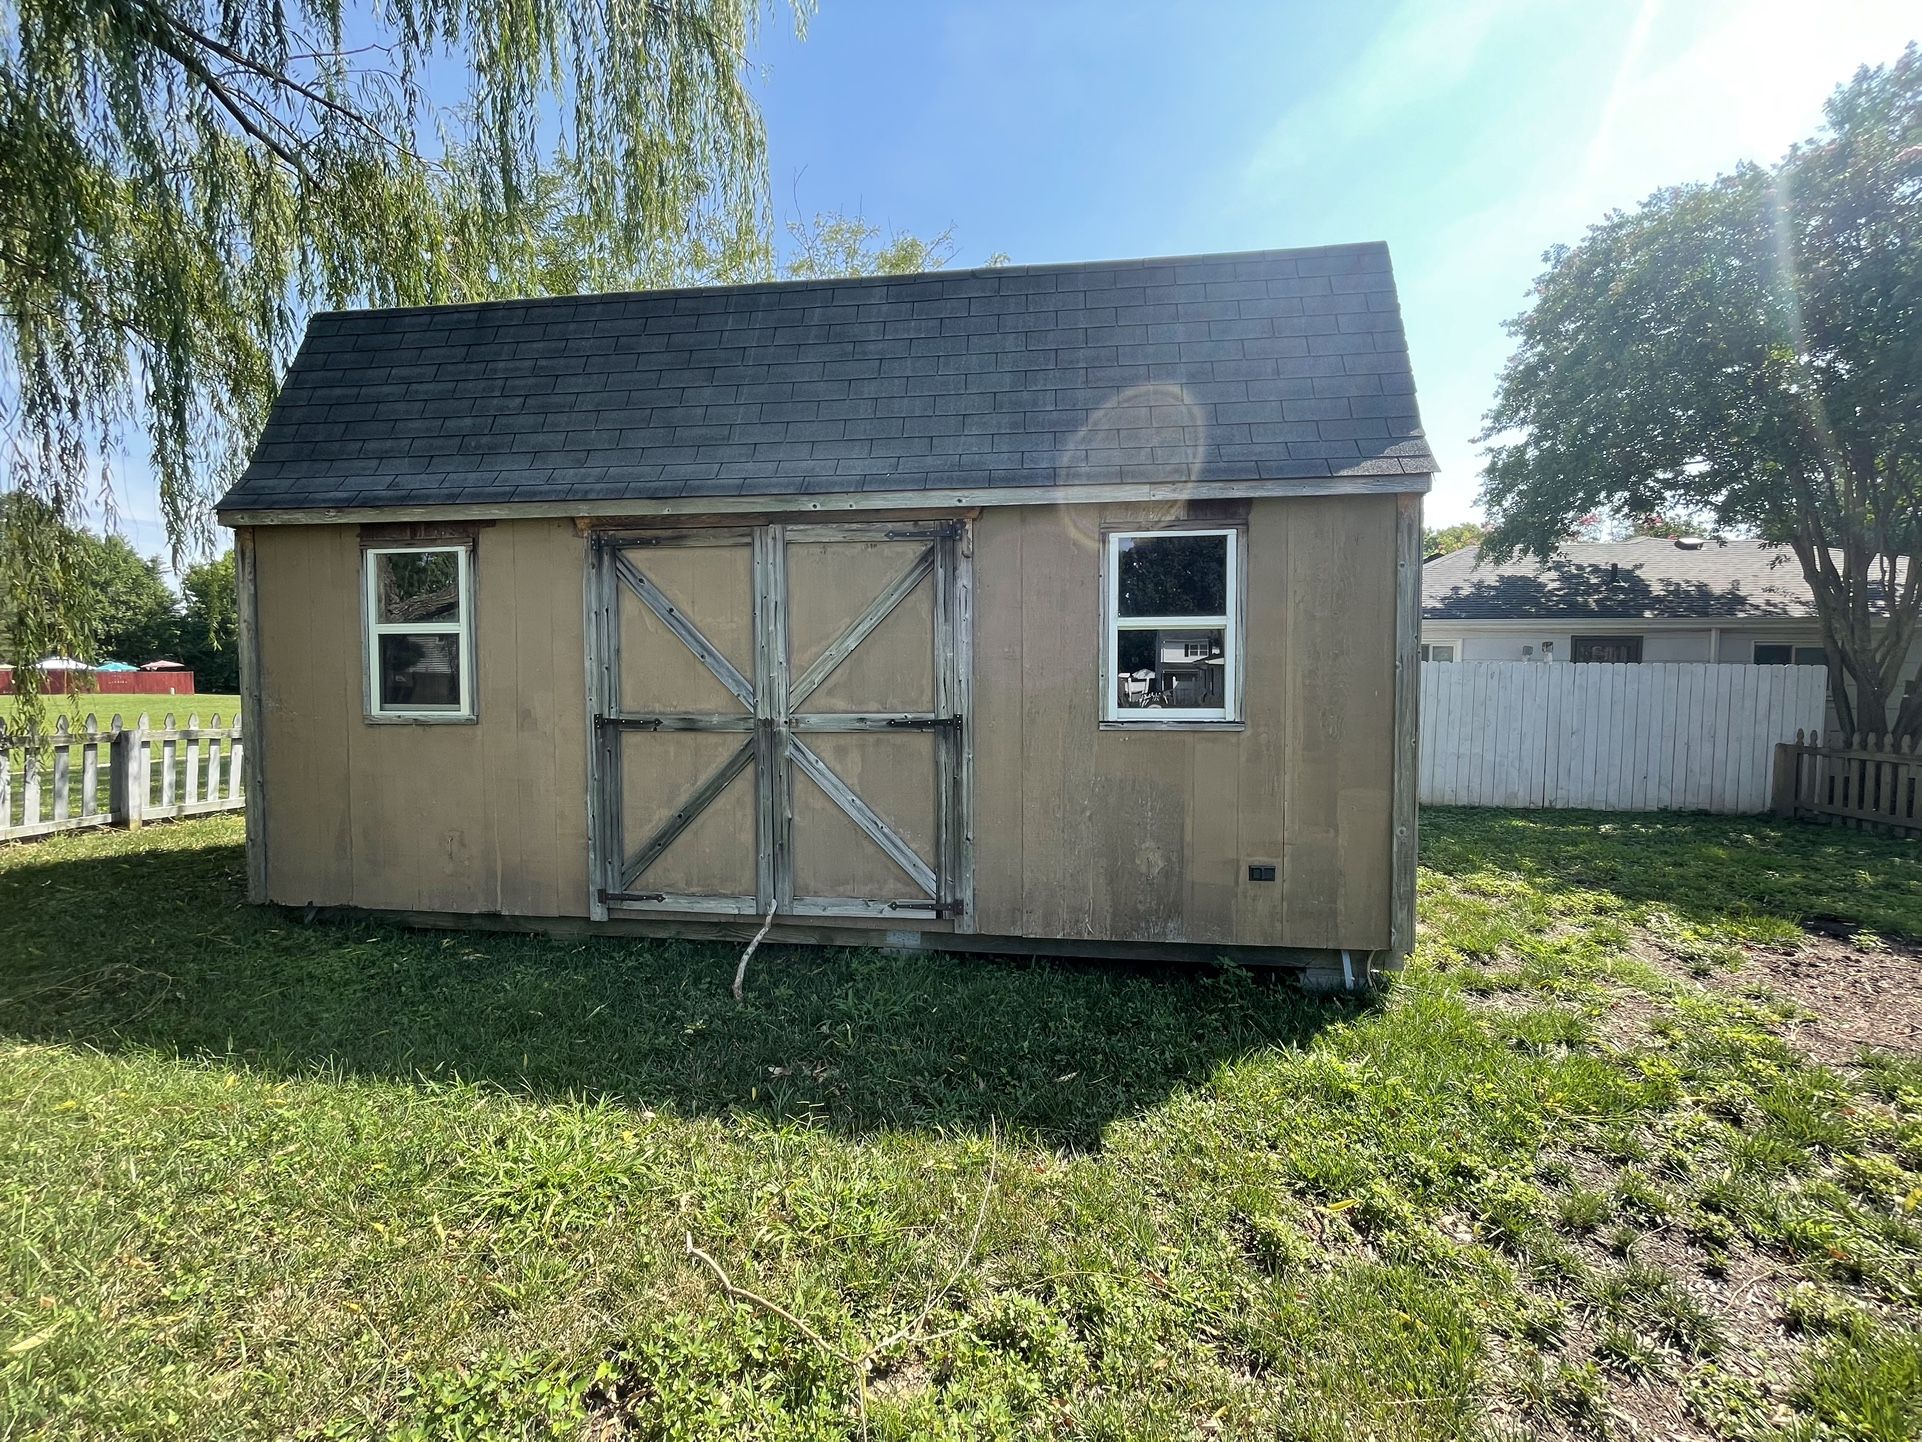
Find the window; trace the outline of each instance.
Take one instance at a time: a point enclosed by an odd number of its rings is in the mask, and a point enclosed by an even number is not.
[[[1456,658],[1454,643],[1422,643],[1419,649],[1420,660],[1425,661],[1453,662]]]
[[[1640,663],[1642,659],[1643,640],[1641,636],[1578,636],[1573,636],[1571,660],[1576,663]]]
[[[1105,721],[1237,721],[1240,654],[1238,604],[1240,532],[1228,529],[1111,533],[1106,537]]]
[[[1789,665],[1826,667],[1827,661],[1825,648],[1771,643],[1755,643],[1754,648],[1754,663],[1758,665]]]
[[[364,552],[367,633],[368,713],[371,719],[464,720],[473,718],[471,552],[465,547],[370,549]]]

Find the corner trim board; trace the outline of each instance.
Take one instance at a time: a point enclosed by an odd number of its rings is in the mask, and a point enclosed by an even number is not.
[[[1391,878],[1390,954],[1397,964],[1415,947],[1419,830],[1418,813],[1420,669],[1422,499],[1418,494],[1398,496],[1395,523],[1395,607],[1390,856]]]
[[[244,810],[248,901],[258,904],[268,901],[268,850],[263,713],[263,679],[259,631],[257,563],[254,532],[250,527],[236,528],[237,646],[240,669],[244,782],[247,803]]]

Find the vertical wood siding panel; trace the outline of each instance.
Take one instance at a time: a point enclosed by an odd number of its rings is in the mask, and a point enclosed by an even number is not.
[[[1020,934],[1025,924],[1024,793],[1026,782],[1023,737],[1023,551],[1026,529],[1020,509],[999,508],[986,512],[974,525],[975,627],[973,701],[975,772],[975,899],[978,931],[991,934]]]
[[[1056,778],[1046,791],[1030,785],[1023,792],[1023,846],[1027,883],[1022,934],[1087,939],[1100,934],[1094,909],[1092,842],[1098,829],[1124,834],[1129,818],[1099,815],[1094,808],[1099,632],[1098,564],[1092,512],[1044,509],[1026,516],[1021,564],[1023,765],[1031,779]]]
[[[1290,940],[1285,924],[1287,817],[1293,800],[1290,783],[1292,758],[1287,743],[1293,699],[1289,681],[1295,662],[1287,607],[1290,579],[1289,536],[1295,512],[1285,503],[1257,503],[1250,509],[1246,562],[1247,673],[1244,684],[1249,728],[1237,741],[1238,789],[1235,938],[1243,944],[1273,944]],[[1246,864],[1255,860],[1277,864],[1277,881],[1250,883],[1246,876]]]
[[[1340,778],[1338,943],[1354,947],[1356,938],[1373,935],[1378,921],[1392,912],[1393,777],[1395,765],[1394,694],[1396,630],[1397,510],[1393,497],[1380,497],[1368,505],[1331,513],[1329,521],[1350,539],[1329,549],[1346,555],[1344,601],[1338,611],[1344,629],[1346,682],[1338,759]],[[1385,935],[1371,945],[1386,947],[1390,941]]]
[[[1341,587],[1337,558],[1329,556],[1327,511],[1314,500],[1303,500],[1295,505],[1286,546],[1288,578],[1283,622],[1291,631],[1291,663],[1288,675],[1286,747],[1291,774],[1283,876],[1284,930],[1307,945],[1330,945],[1337,934],[1339,884],[1338,824],[1339,784],[1337,761],[1339,738],[1337,658]]]
[[[360,613],[356,574],[343,575],[343,536],[338,528],[260,529],[257,536],[265,691],[262,704],[267,787],[275,808],[272,829],[290,843],[270,853],[269,893],[273,900],[293,905],[350,903],[353,899],[354,842],[351,805],[352,729],[358,722]]]

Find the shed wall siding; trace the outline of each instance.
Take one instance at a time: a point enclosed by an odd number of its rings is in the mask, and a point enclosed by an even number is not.
[[[1257,499],[1247,506],[1244,728],[1212,731],[1101,730],[1099,529],[1167,517],[1139,506],[990,508],[975,524],[974,829],[976,932],[1066,939],[1380,949],[1390,945],[1395,498],[1386,496]],[[274,902],[441,912],[583,917],[587,910],[582,542],[567,521],[512,521],[481,531],[475,559],[477,725],[368,725],[362,718],[359,534],[353,526],[262,527],[256,532],[268,822],[268,894]],[[1250,862],[1275,863],[1276,882],[1249,882]]]
[[[583,544],[566,521],[504,523],[480,532],[475,559],[477,725],[369,725],[363,719],[359,530],[353,526],[259,528],[256,537],[265,779],[272,806],[267,829],[268,894],[277,903],[542,915],[585,915],[587,883],[584,796],[586,726],[583,669]]]
[[[975,806],[977,931],[993,934],[1375,949],[1389,945],[1395,497],[1256,499],[1249,508],[1245,632],[1245,728],[1233,731],[1100,730],[1100,529],[1167,515],[1134,507],[989,509],[975,525]],[[1275,862],[1277,882],[1248,882],[1247,865]]]

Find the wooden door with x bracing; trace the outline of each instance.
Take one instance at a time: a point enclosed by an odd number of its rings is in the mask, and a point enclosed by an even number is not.
[[[971,594],[965,522],[800,526],[596,534],[591,541],[588,634],[594,733],[590,782],[590,844],[595,916],[650,912],[914,919],[950,918],[966,927],[970,897],[968,692]]]

